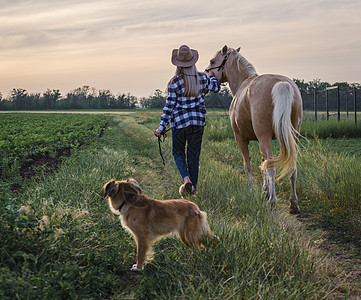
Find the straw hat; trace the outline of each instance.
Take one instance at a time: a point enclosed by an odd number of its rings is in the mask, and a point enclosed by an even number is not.
[[[172,54],[171,61],[173,65],[181,67],[189,67],[195,64],[197,61],[199,57],[198,52],[197,50],[191,49],[186,45],[183,45],[178,48],[180,49],[173,49]]]

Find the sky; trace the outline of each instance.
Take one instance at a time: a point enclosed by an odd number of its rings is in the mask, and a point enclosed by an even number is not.
[[[281,0],[182,0],[76,0],[0,0],[0,92],[5,99],[14,88],[24,88],[30,93],[42,93],[49,89],[58,89],[63,95],[85,85],[100,90],[110,90],[113,94],[128,93],[137,97],[149,97],[156,89],[165,90],[168,80],[173,76],[175,69],[170,60],[172,50],[184,44],[198,50],[200,56],[196,67],[202,72],[208,65],[209,60],[225,45],[234,48],[241,47],[241,54],[253,64],[258,74],[271,73],[286,75],[291,78],[303,79],[307,82],[317,78],[330,83],[338,82],[361,83],[361,1],[357,0],[299,0],[295,1]]]

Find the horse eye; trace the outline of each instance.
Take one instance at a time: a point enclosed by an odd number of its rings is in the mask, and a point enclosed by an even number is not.
[[[212,60],[210,60],[210,64],[213,65],[214,63],[214,61]]]

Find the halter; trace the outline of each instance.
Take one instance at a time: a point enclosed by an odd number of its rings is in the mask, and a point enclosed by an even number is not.
[[[223,72],[225,64],[228,59],[231,52],[231,49],[229,49],[223,59],[220,65],[215,67],[210,68],[205,70],[207,72],[211,71],[209,70],[217,69],[217,71],[223,70],[222,71],[221,81],[223,82],[224,77],[224,73]],[[227,85],[225,84],[227,83],[223,84],[221,85]]]
[[[211,71],[209,70],[217,69],[217,71],[220,71],[222,69],[223,71],[226,62],[228,59],[231,52],[230,50],[229,50],[224,57],[220,65],[215,67],[210,68],[205,70],[207,72]]]

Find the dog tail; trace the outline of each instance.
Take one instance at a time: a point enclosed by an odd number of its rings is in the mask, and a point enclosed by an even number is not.
[[[193,215],[186,220],[179,232],[179,236],[181,239],[187,246],[199,248],[203,244],[205,243],[207,236],[212,236],[210,229],[207,222],[207,215],[205,212],[201,211],[197,208],[193,211]]]
[[[211,237],[213,235],[211,231],[207,222],[207,213],[199,210],[197,213],[198,216],[200,221],[199,227],[195,237],[196,241],[195,243],[196,247],[200,247],[201,245],[205,245],[206,241],[207,241],[207,237]]]
[[[199,215],[201,223],[200,230],[200,234],[204,235],[205,234],[209,233],[210,231],[209,224],[208,226],[207,219],[207,213],[203,211],[199,211]]]

